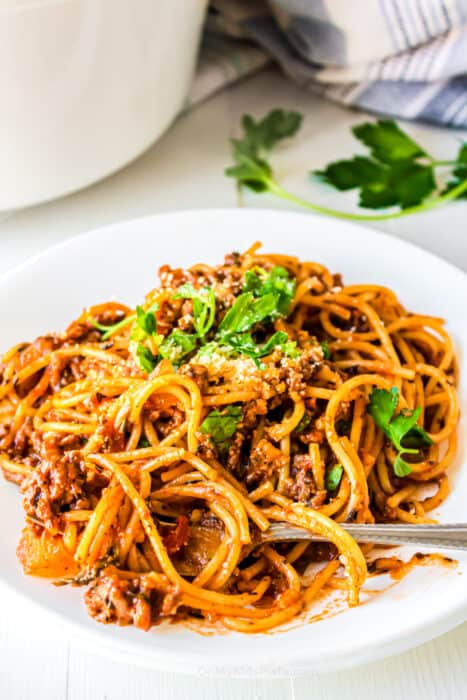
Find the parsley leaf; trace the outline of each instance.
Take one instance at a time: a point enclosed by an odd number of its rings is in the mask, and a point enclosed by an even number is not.
[[[311,421],[311,415],[307,412],[305,412],[303,416],[294,430],[295,433],[301,433],[307,428]]]
[[[452,174],[453,178],[448,183],[445,190],[445,193],[449,192],[463,183],[467,181],[467,142],[464,142],[461,146],[455,162],[455,167]],[[467,189],[459,195],[459,198],[467,198]]]
[[[420,164],[412,160],[404,161],[396,160],[390,164],[378,163],[370,158],[356,157],[351,160],[345,160],[332,163],[323,171],[317,171],[316,175],[329,184],[340,190],[359,189],[359,206],[375,209],[398,205],[403,209],[417,205],[424,201],[436,188],[433,169],[432,165]]]
[[[181,298],[193,300],[193,324],[199,338],[203,342],[207,334],[211,328],[215,320],[216,308],[216,300],[214,290],[206,288],[200,289],[196,289],[188,283],[181,286],[174,298]]]
[[[429,155],[392,120],[378,120],[374,123],[366,123],[353,127],[352,131],[356,138],[366,145],[371,151],[372,156],[377,160],[383,163],[393,163],[397,161],[403,161],[412,160],[421,156],[425,156]]]
[[[337,464],[327,471],[326,476],[325,482],[327,491],[335,491],[339,486],[343,473],[343,467],[341,464]]]
[[[410,474],[412,470],[411,466],[402,458],[400,453],[397,455],[393,465],[393,469],[396,476],[402,478]]]
[[[224,171],[226,175],[234,178],[241,184],[257,192],[262,192],[269,189],[269,180],[272,175],[272,169],[263,156],[280,141],[294,135],[300,127],[303,116],[296,112],[277,109],[272,111],[262,119],[257,121],[249,115],[244,115],[242,119],[243,135],[242,139],[231,139],[233,155],[235,164]]]
[[[256,297],[260,297],[269,294],[275,295],[276,299],[276,305],[271,314],[271,320],[275,320],[280,317],[284,317],[288,314],[291,302],[294,296],[296,287],[296,283],[295,279],[291,278],[287,270],[280,266],[274,266],[269,273],[259,268],[247,271],[243,289],[246,292],[250,291]]]
[[[184,357],[185,357],[197,348],[197,339],[196,335],[187,333],[176,329],[169,334],[159,345],[159,354],[164,358],[169,360],[174,365],[180,364]]]
[[[218,337],[221,338],[236,333],[241,333],[249,330],[257,323],[261,322],[275,311],[277,304],[277,299],[275,294],[267,294],[255,300],[252,292],[246,292],[239,295],[220,323],[218,331]]]
[[[158,309],[158,305],[155,305],[155,307],[151,307],[148,311],[144,311],[144,309],[140,306],[136,306],[136,323],[138,327],[148,335],[153,335],[156,331],[156,321],[154,311]]]
[[[210,436],[211,440],[218,449],[225,451],[229,446],[231,437],[235,434],[238,424],[242,417],[242,409],[237,406],[229,406],[222,409],[217,409],[208,414],[200,426],[201,432]]]
[[[320,345],[322,349],[323,354],[323,358],[326,360],[330,360],[331,358],[331,354],[329,346],[329,343],[325,340],[320,343]]]
[[[302,119],[302,115],[296,112],[277,109],[272,111],[261,120],[257,121],[249,115],[243,115],[242,124],[245,134],[245,139],[248,143],[251,149],[253,154],[263,151],[268,151],[280,141],[286,138],[293,136],[301,126]]]
[[[394,465],[394,470],[397,476],[405,476],[412,471],[410,465],[402,458],[401,454],[417,454],[419,449],[434,444],[429,436],[417,422],[421,412],[421,408],[417,407],[414,411],[404,410],[394,417],[399,400],[399,392],[396,387],[392,387],[391,391],[376,388],[371,392],[368,412],[373,418],[376,424],[392,442],[398,453]]]
[[[225,348],[227,352],[232,351],[245,355],[256,361],[260,358],[271,354],[275,348],[279,348],[287,356],[294,358],[298,357],[300,353],[294,341],[290,341],[288,335],[282,331],[277,331],[263,345],[257,345],[250,333],[233,334],[225,338]]]
[[[149,348],[142,344],[138,344],[136,348],[136,353],[141,369],[142,369],[149,374],[154,370],[157,364],[157,358],[153,354]]]

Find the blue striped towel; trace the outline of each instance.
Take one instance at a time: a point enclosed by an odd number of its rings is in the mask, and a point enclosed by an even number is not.
[[[467,127],[467,0],[268,0],[212,0],[210,7],[199,67],[190,99],[195,103],[223,86],[251,73],[275,59],[285,73],[301,85],[340,103],[370,111],[406,119],[414,119],[459,127]]]

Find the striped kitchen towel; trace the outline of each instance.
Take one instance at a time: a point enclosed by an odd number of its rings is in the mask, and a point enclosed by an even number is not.
[[[467,128],[467,0],[268,0],[212,0],[210,7],[198,72],[192,90],[191,101],[197,102],[217,89],[255,71],[274,59],[287,75],[301,85],[343,104],[387,115]]]

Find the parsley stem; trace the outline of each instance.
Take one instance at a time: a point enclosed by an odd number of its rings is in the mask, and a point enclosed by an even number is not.
[[[338,218],[357,221],[373,221],[394,219],[415,213],[429,210],[456,198],[467,191],[467,179],[444,194],[427,201],[418,205],[406,208],[396,212],[371,215],[349,213],[314,204],[295,195],[285,190],[276,182],[272,179],[268,178],[264,178],[264,182],[271,193],[283,199],[321,214]]]
[[[131,314],[120,321],[114,324],[108,326],[99,323],[94,319],[90,316],[90,321],[94,327],[104,333],[102,340],[107,340],[119,330],[125,327],[135,319],[135,314]]]
[[[429,164],[434,167],[447,166],[454,166],[458,165],[458,162],[454,160],[436,160],[432,159]]]

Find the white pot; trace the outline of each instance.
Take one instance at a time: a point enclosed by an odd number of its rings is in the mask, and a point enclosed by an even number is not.
[[[183,105],[192,76],[207,0],[0,0],[0,210],[11,209],[41,202],[76,190],[104,177],[138,156],[162,133]]]

